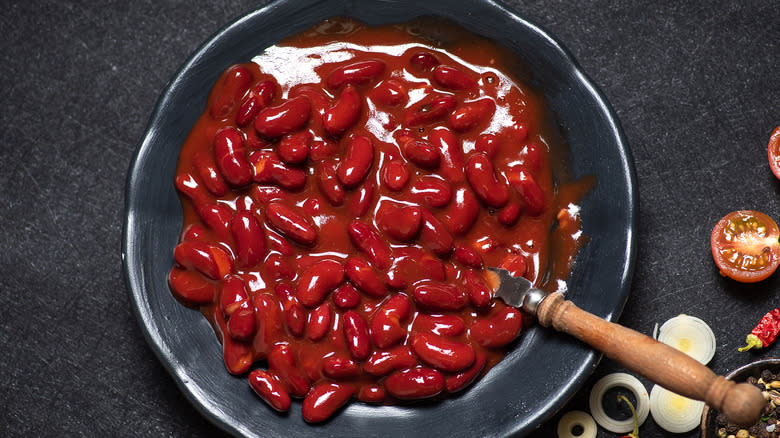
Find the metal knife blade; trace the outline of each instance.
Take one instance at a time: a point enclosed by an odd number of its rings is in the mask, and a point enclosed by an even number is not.
[[[548,293],[540,289],[533,287],[532,283],[527,279],[523,277],[514,277],[506,270],[502,268],[488,267],[488,269],[497,275],[499,284],[495,291],[494,296],[503,300],[506,304],[522,310],[535,316],[539,305]]]

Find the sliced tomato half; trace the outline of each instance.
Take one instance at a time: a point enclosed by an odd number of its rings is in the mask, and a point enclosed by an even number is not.
[[[780,232],[775,221],[764,213],[747,210],[730,212],[715,225],[711,235],[711,247],[713,258],[722,275],[744,283],[751,283],[763,280],[773,274],[780,264],[780,243],[778,239]]]
[[[768,158],[771,170],[776,177],[780,180],[780,125],[773,131],[768,144]]]

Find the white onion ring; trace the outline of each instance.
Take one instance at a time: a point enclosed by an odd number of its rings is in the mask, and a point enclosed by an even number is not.
[[[596,438],[597,434],[597,425],[593,418],[585,412],[581,411],[570,411],[561,417],[558,424],[557,431],[558,438]],[[584,431],[578,435],[574,435],[572,431],[575,426],[581,426]]]
[[[703,320],[689,315],[682,314],[668,320],[660,327],[657,340],[689,355],[701,363],[706,365],[714,356],[716,348],[716,343],[715,336],[711,329]]]
[[[602,400],[607,391],[616,387],[621,387],[627,389],[633,394],[637,404],[635,408],[637,415],[637,419],[638,425],[642,425],[645,421],[650,411],[650,400],[646,389],[642,383],[635,377],[626,373],[614,373],[603,377],[594,385],[590,395],[589,402],[590,410],[596,422],[602,427],[614,433],[624,433],[631,432],[634,426],[633,417],[620,421],[608,416],[603,408]]]
[[[702,413],[705,403],[701,401],[689,399],[674,393],[656,384],[651,390],[650,399],[651,412],[655,421],[658,426],[671,433],[684,433],[694,429],[700,424]]]

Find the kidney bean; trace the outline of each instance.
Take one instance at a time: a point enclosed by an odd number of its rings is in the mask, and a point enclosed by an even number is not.
[[[269,185],[253,185],[250,191],[250,196],[255,202],[264,206],[270,202],[276,200],[282,200],[286,198],[286,194],[280,187]]]
[[[453,113],[449,116],[449,124],[452,129],[459,132],[465,132],[477,127],[489,121],[492,117],[496,108],[495,102],[489,98],[484,98],[462,104],[461,106],[455,109]]]
[[[370,92],[369,96],[376,104],[384,106],[393,107],[403,104],[407,101],[407,87],[402,83],[394,79],[389,79],[380,83]]]
[[[385,284],[377,272],[364,258],[357,256],[350,256],[346,261],[344,270],[347,277],[356,287],[369,295],[373,297],[383,297],[386,293]]]
[[[421,207],[398,204],[387,201],[381,203],[375,217],[376,223],[380,230],[392,238],[401,241],[407,241],[413,239],[418,233],[422,225],[422,212]]]
[[[391,254],[389,246],[371,226],[353,219],[348,226],[348,233],[354,245],[365,254],[371,263],[379,269],[387,269],[390,265],[390,258]]]
[[[309,382],[305,375],[297,368],[293,351],[288,344],[278,344],[272,348],[267,358],[269,372],[272,372],[279,377],[281,381],[286,383],[287,388],[290,394],[295,397],[302,397],[306,395],[310,388]]]
[[[440,221],[427,209],[422,209],[422,223],[419,240],[426,248],[441,256],[448,254],[451,250],[453,245],[453,237]]]
[[[396,289],[404,289],[410,285],[424,279],[428,279],[436,281],[441,281],[445,280],[445,276],[444,263],[428,254],[423,254],[421,251],[421,254],[409,257],[396,256],[394,266],[388,271],[386,281],[389,286]]]
[[[296,291],[301,303],[308,307],[315,307],[321,303],[329,292],[344,281],[344,267],[340,262],[330,259],[324,259],[314,263],[303,271],[299,280]]]
[[[469,270],[465,270],[463,273],[464,286],[467,294],[473,306],[480,308],[485,308],[490,305],[492,298],[492,291],[482,276],[477,272]]]
[[[224,195],[228,192],[228,187],[209,153],[201,152],[194,155],[193,160],[193,164],[207,190],[212,194],[219,197]]]
[[[412,336],[410,344],[413,352],[425,363],[440,370],[448,372],[456,372],[467,368],[473,364],[475,357],[474,349],[470,345],[466,343],[449,340],[441,336],[427,333],[419,333]]]
[[[439,170],[439,174],[447,181],[451,184],[457,184],[464,180],[463,170],[464,166],[464,159],[462,146],[455,135],[450,131],[444,128],[433,130],[429,136],[429,140],[434,146],[438,148],[441,156],[441,160]]]
[[[219,305],[222,312],[225,317],[229,317],[244,303],[245,303],[249,296],[242,278],[235,275],[228,275],[222,280],[220,292]]]
[[[295,270],[289,261],[281,254],[275,253],[269,254],[264,263],[264,271],[268,278],[275,279],[287,279],[289,280],[293,278],[295,274]]]
[[[306,175],[304,171],[300,169],[289,167],[282,163],[275,153],[264,151],[255,151],[250,154],[249,159],[252,164],[254,173],[253,180],[258,183],[274,183],[285,189],[292,191],[296,191],[304,187],[306,180]]]
[[[330,305],[327,303],[322,303],[309,313],[308,323],[306,329],[306,337],[311,341],[316,342],[324,338],[330,327],[332,316],[332,311]]]
[[[343,204],[345,195],[345,192],[338,179],[336,173],[335,163],[331,161],[324,161],[318,165],[316,173],[320,190],[332,206],[339,206]]]
[[[230,317],[227,323],[228,334],[235,340],[240,341],[246,341],[251,340],[255,333],[256,329],[256,320],[253,307],[249,303],[247,299],[240,303],[238,308]]]
[[[333,157],[337,153],[338,149],[335,143],[325,140],[317,140],[313,141],[310,149],[309,158],[314,161],[321,161]]]
[[[371,167],[374,156],[374,147],[370,139],[365,136],[359,135],[350,139],[347,144],[346,151],[341,161],[337,170],[337,174],[338,178],[345,187],[351,188],[363,181]]]
[[[414,367],[418,363],[417,359],[412,353],[409,347],[405,345],[400,345],[388,350],[382,351],[378,350],[373,352],[366,362],[363,365],[363,370],[367,373],[376,376],[383,376],[388,374],[395,370],[404,369]]]
[[[483,260],[479,253],[473,248],[468,246],[462,245],[456,245],[453,254],[453,258],[458,262],[466,266],[471,267],[477,269],[481,269],[483,265]]]
[[[232,210],[223,204],[206,204],[196,208],[197,212],[204,224],[208,226],[216,234],[219,239],[226,241],[230,240],[230,224],[233,214]]]
[[[518,335],[521,331],[523,322],[521,313],[517,309],[507,306],[500,310],[492,313],[486,318],[476,320],[470,327],[470,339],[479,345],[490,348],[497,348],[505,346],[512,342]]]
[[[302,245],[309,246],[313,245],[317,239],[317,230],[307,222],[305,218],[294,210],[286,205],[278,202],[272,202],[267,205],[266,212],[266,218],[272,227],[287,237]]]
[[[445,379],[445,387],[446,391],[452,393],[460,391],[469,385],[474,381],[484,368],[486,364],[486,355],[481,352],[476,352],[475,360],[469,368],[454,375],[447,376]]]
[[[326,111],[323,117],[323,123],[325,131],[332,136],[337,136],[342,134],[357,122],[361,112],[362,100],[360,95],[354,86],[348,84],[341,92],[334,105]]]
[[[459,91],[463,90],[468,91],[472,91],[478,89],[478,83],[472,77],[462,70],[452,67],[441,65],[433,69],[433,80],[439,85],[443,87]]]
[[[475,149],[477,152],[484,153],[489,159],[494,159],[499,150],[500,146],[500,142],[497,136],[493,134],[488,133],[482,134],[476,139],[475,144]]]
[[[383,166],[382,179],[383,184],[391,191],[398,192],[402,190],[406,185],[410,176],[409,170],[404,162],[400,160],[390,160]]]
[[[473,225],[479,216],[480,208],[479,202],[471,190],[465,187],[461,187],[455,191],[454,201],[448,208],[443,216],[442,221],[451,233],[455,235],[465,234]]]
[[[281,334],[282,329],[281,310],[279,305],[272,295],[265,293],[258,293],[252,299],[252,304],[255,310],[256,324],[256,333],[252,343],[252,347],[255,352],[255,360],[264,359]]]
[[[429,71],[440,64],[440,62],[436,56],[430,52],[426,51],[420,51],[413,54],[412,55],[409,62],[411,69],[416,71],[421,72]]]
[[[433,333],[442,336],[457,336],[464,332],[465,328],[465,323],[461,318],[455,315],[448,314],[440,315],[431,315],[419,313],[414,321],[413,330],[418,333]]]
[[[173,267],[169,274],[168,282],[171,290],[176,297],[188,304],[206,304],[210,303],[215,299],[217,288],[215,284],[203,277],[200,273],[175,267]]]
[[[335,89],[347,84],[359,84],[368,82],[382,75],[385,69],[385,63],[380,60],[367,60],[346,65],[338,68],[330,73],[325,81],[328,88]]]
[[[350,199],[349,209],[351,214],[355,217],[360,217],[366,214],[374,198],[375,186],[374,182],[371,180],[367,180],[352,196]]]
[[[515,224],[519,218],[522,208],[520,204],[511,200],[505,207],[500,210],[497,216],[499,222],[506,226],[511,226]]]
[[[465,169],[465,175],[470,185],[478,197],[486,204],[492,207],[500,208],[507,204],[509,197],[509,189],[507,184],[503,177],[496,174],[494,167],[487,155],[480,153],[475,153],[468,159]]]
[[[181,235],[180,241],[204,241],[206,232],[204,228],[197,224],[191,224],[184,229]]]
[[[421,202],[425,202],[432,207],[441,207],[445,206],[450,202],[452,195],[452,191],[450,185],[445,181],[433,176],[422,176],[413,184],[410,191],[412,196]]]
[[[303,212],[309,217],[313,217],[319,215],[322,208],[322,203],[319,198],[314,197],[306,198],[303,203],[302,208]]]
[[[255,119],[254,126],[257,132],[266,137],[271,138],[279,137],[296,131],[305,126],[311,115],[311,104],[309,99],[304,96],[299,96],[287,100],[279,105],[262,109],[257,115]]]
[[[537,216],[544,212],[545,206],[545,197],[543,192],[531,174],[523,169],[509,172],[509,181],[512,186],[520,195],[524,203],[525,211],[532,216]]]
[[[359,292],[350,284],[343,284],[336,289],[333,294],[333,301],[336,306],[342,309],[350,309],[358,306],[361,298]]]
[[[422,367],[418,367],[394,372],[385,379],[385,388],[389,394],[398,399],[405,400],[410,400],[428,398],[439,394],[444,389],[445,383],[444,376],[438,371],[434,369]]]
[[[266,247],[265,244],[265,233],[260,223],[252,212],[248,211],[237,212],[230,222],[230,228],[235,244],[236,260],[238,267],[251,267],[261,262],[265,256]]]
[[[185,241],[178,244],[174,250],[174,259],[178,264],[186,269],[193,269],[212,279],[217,280],[222,278],[233,270],[233,260],[229,254],[219,247],[210,245],[202,242]]]
[[[378,403],[384,400],[386,393],[384,389],[380,386],[376,384],[369,384],[360,386],[357,397],[361,401],[367,403]]]
[[[245,126],[254,119],[261,109],[269,105],[275,96],[276,90],[276,84],[270,80],[266,80],[258,83],[250,90],[249,94],[245,97],[240,106],[236,118],[236,122],[238,126]]]
[[[501,262],[500,267],[507,270],[511,275],[516,277],[525,276],[527,269],[527,265],[526,256],[519,254],[510,254]]]
[[[298,337],[302,336],[304,332],[306,324],[306,313],[302,305],[296,297],[290,297],[286,306],[285,307],[285,312],[286,324],[289,331],[293,336]]]
[[[467,297],[455,285],[448,283],[428,281],[430,282],[421,282],[414,287],[412,296],[417,305],[427,310],[436,311],[451,311],[463,309],[467,304]]]
[[[246,150],[242,134],[234,128],[228,127],[217,132],[214,139],[214,146],[215,160],[217,167],[226,181],[233,186],[243,186],[249,184],[252,180],[252,169],[246,158]]]
[[[349,401],[355,391],[354,387],[351,385],[324,382],[315,385],[303,400],[302,409],[302,413],[304,420],[310,423],[322,422],[330,417],[340,408]]]
[[[508,144],[513,144],[517,145],[525,143],[527,139],[529,131],[529,125],[524,122],[518,122],[506,127],[499,133],[502,137],[503,141]]]
[[[404,114],[404,127],[413,127],[428,124],[442,119],[449,115],[455,107],[457,103],[456,99],[450,95],[433,94],[427,97],[407,108]]]
[[[406,338],[407,328],[401,325],[401,321],[405,320],[408,316],[410,311],[410,304],[407,297],[399,294],[392,297],[384,304],[380,308],[371,320],[370,332],[373,343],[379,348],[385,349],[396,344]]]
[[[298,164],[306,161],[308,156],[310,147],[313,137],[310,131],[302,131],[291,134],[285,135],[281,140],[277,148],[277,152],[280,159],[286,163],[291,164]]]
[[[204,204],[209,203],[212,198],[208,192],[193,175],[187,172],[175,175],[175,185],[178,191],[191,200],[194,206],[204,205]]]
[[[256,369],[249,373],[248,379],[250,386],[258,396],[274,409],[280,412],[285,412],[289,410],[291,403],[290,395],[276,376],[264,370]]]
[[[357,360],[363,360],[367,358],[371,352],[371,340],[368,326],[365,320],[360,314],[353,310],[348,310],[343,314],[344,320],[343,326],[344,334],[350,354]]]
[[[234,108],[239,99],[241,99],[249,88],[253,78],[252,72],[246,66],[236,65],[227,70],[221,77],[221,86],[214,99],[209,111],[211,117],[216,120],[224,120]]]
[[[268,231],[267,234],[268,246],[271,251],[275,251],[285,256],[291,256],[295,254],[295,251],[292,245],[289,241],[273,231]]]
[[[242,342],[236,341],[228,334],[227,324],[220,310],[215,308],[213,314],[214,319],[222,341],[224,363],[227,369],[231,374],[238,375],[242,374],[248,371],[252,363],[252,352],[248,345]]]
[[[323,364],[323,372],[327,377],[338,380],[342,380],[354,378],[359,376],[361,372],[361,369],[357,362],[347,357],[332,356],[325,358]]]
[[[427,142],[422,140],[412,140],[405,143],[403,147],[405,158],[420,167],[426,169],[433,169],[439,166],[440,160],[440,153],[434,146]]]

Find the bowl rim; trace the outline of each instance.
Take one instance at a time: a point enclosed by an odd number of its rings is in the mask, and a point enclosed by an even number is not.
[[[142,282],[136,277],[140,264],[135,246],[134,224],[130,217],[134,202],[138,199],[137,180],[141,160],[145,157],[159,128],[160,121],[169,107],[171,95],[185,78],[186,73],[196,67],[198,61],[208,57],[218,41],[248,26],[253,22],[296,0],[276,0],[265,6],[242,15],[225,25],[203,42],[177,70],[162,91],[131,161],[128,171],[125,190],[125,210],[122,233],[122,264],[125,283],[145,339],[184,395],[201,414],[214,424],[225,431],[234,434],[250,435],[250,431],[224,417],[223,413],[217,411],[196,391],[184,370],[171,361],[171,350],[159,333],[153,330],[151,324],[154,317],[149,310],[149,303]],[[602,317],[609,321],[617,321],[627,301],[636,259],[636,236],[638,201],[635,170],[628,142],[614,110],[603,94],[582,69],[571,53],[546,30],[521,16],[517,12],[498,1],[469,0],[472,4],[481,3],[495,9],[504,14],[514,23],[544,41],[546,48],[554,51],[587,92],[601,112],[609,127],[609,136],[617,145],[623,174],[626,178],[627,199],[628,203],[626,248],[624,253],[625,261],[620,274],[615,308]],[[601,354],[584,347],[583,359],[577,368],[573,379],[558,386],[559,396],[526,421],[506,430],[510,435],[522,435],[530,432],[549,419],[582,387],[595,369],[601,358]],[[304,0],[310,3],[321,3],[329,0]],[[395,3],[389,0],[375,0],[381,4]],[[532,339],[536,336],[527,333],[524,337]],[[461,24],[456,18],[444,17]],[[335,12],[331,17],[345,15]]]

